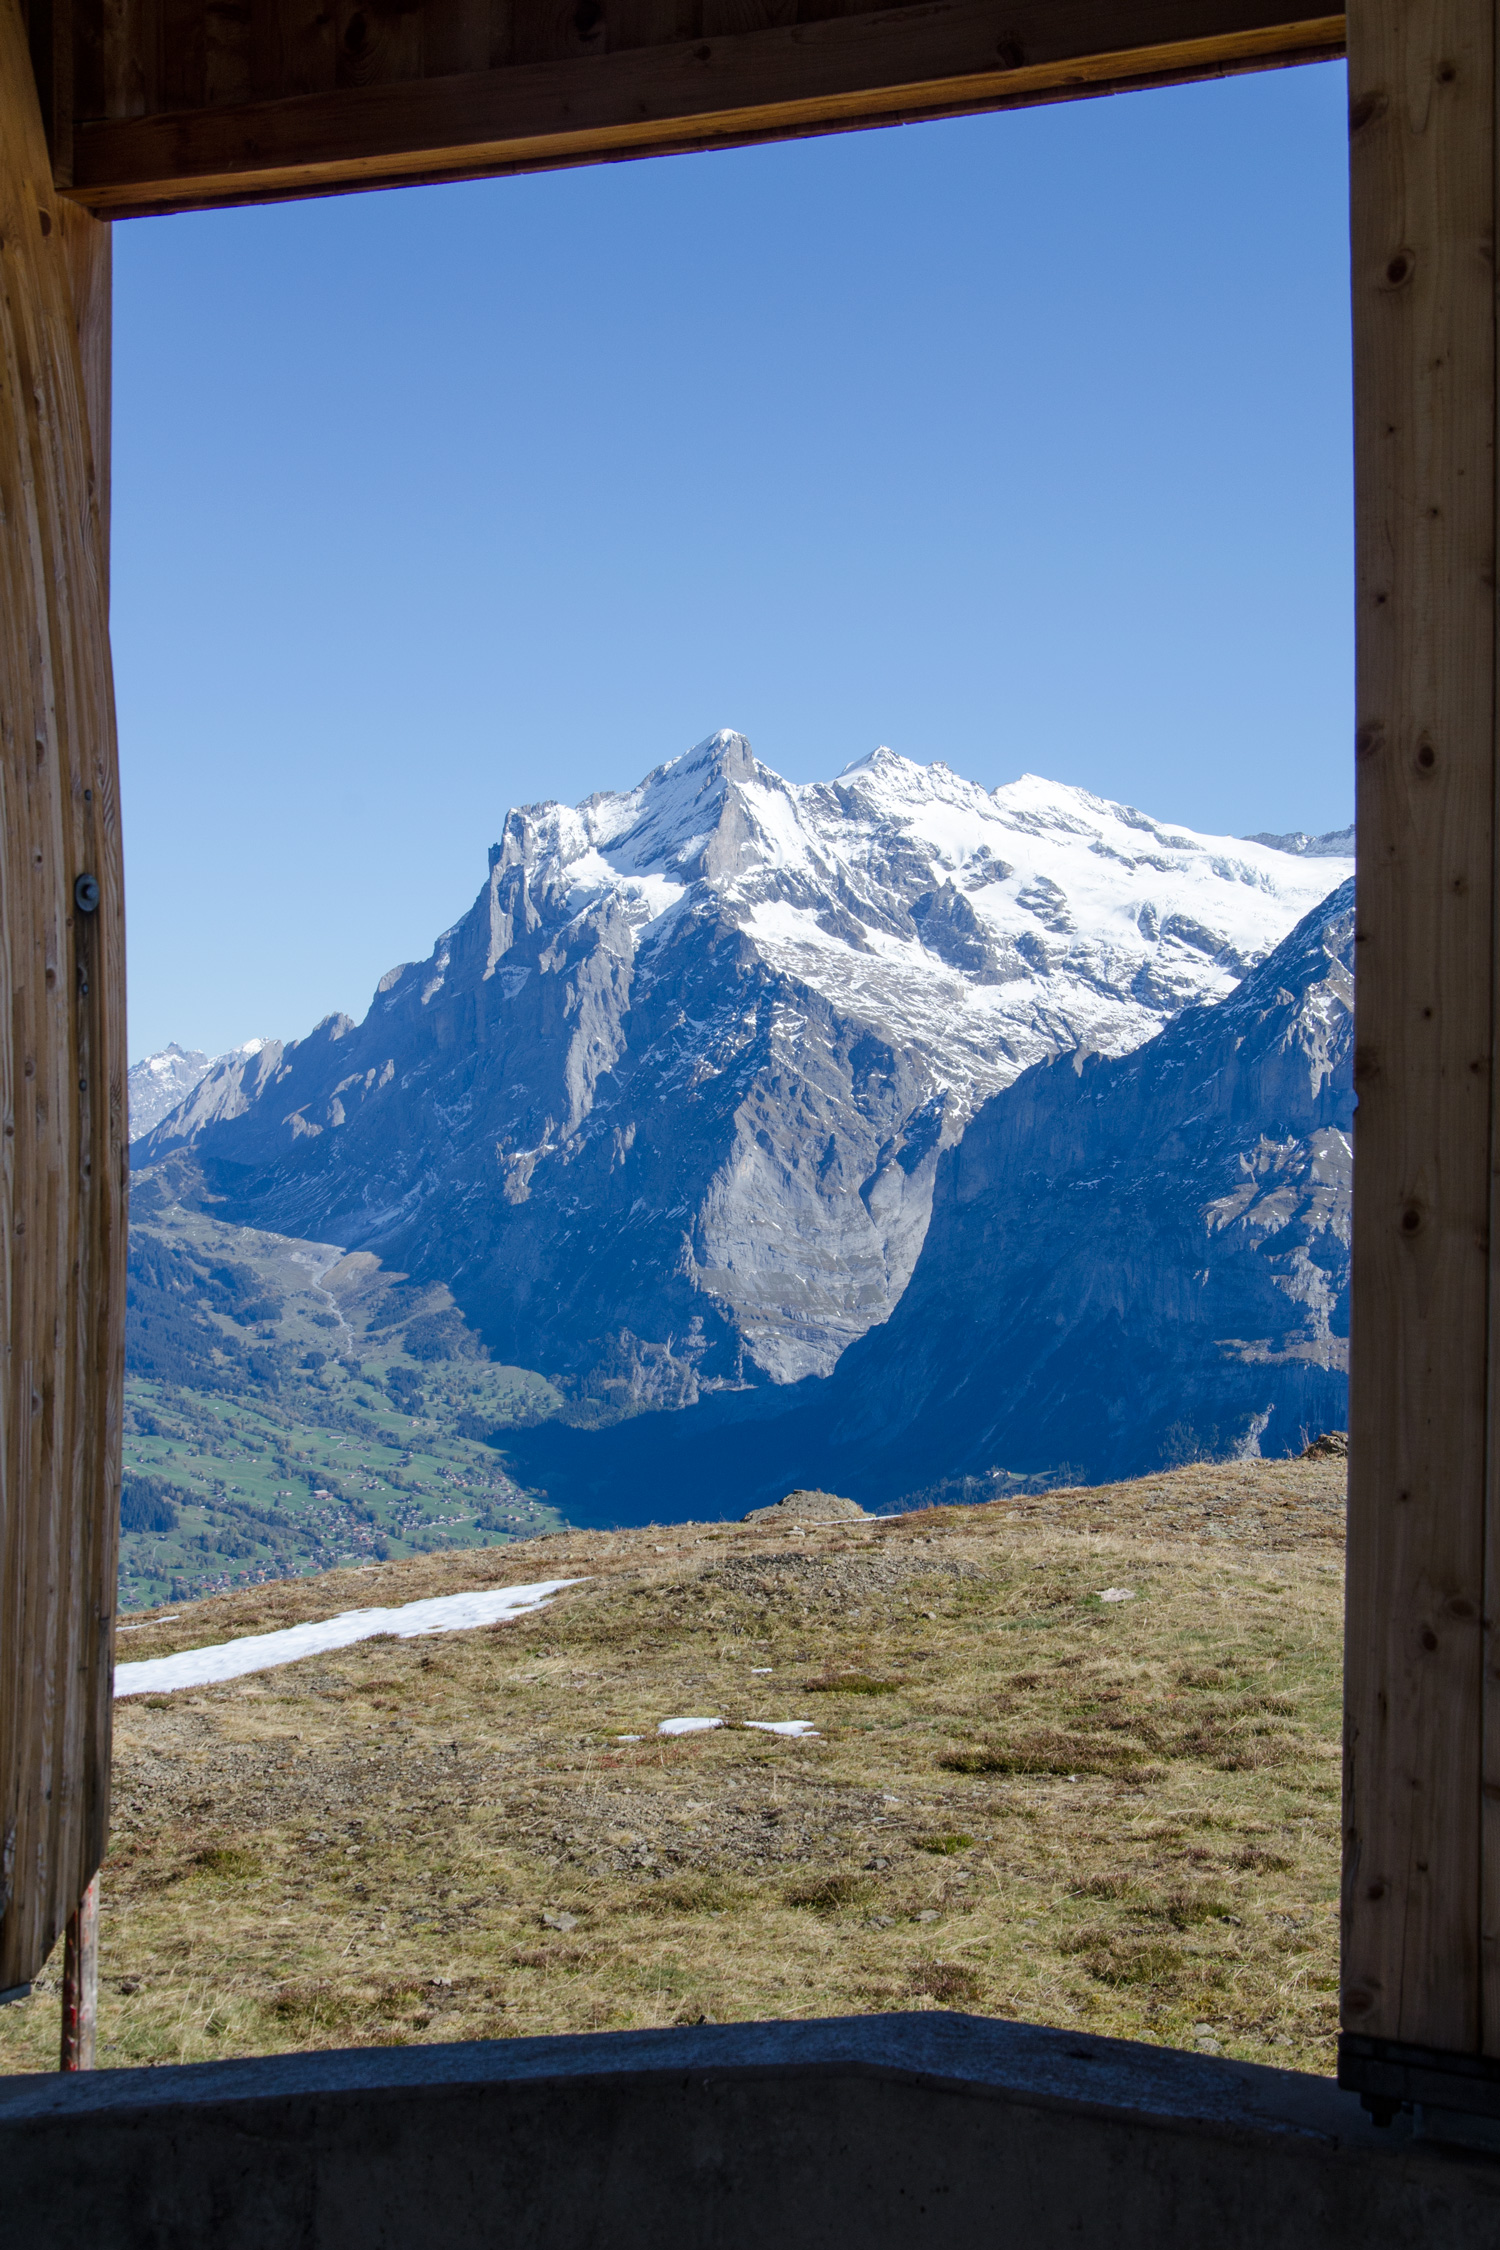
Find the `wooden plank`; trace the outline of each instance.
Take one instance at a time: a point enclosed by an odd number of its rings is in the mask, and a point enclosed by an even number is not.
[[[1482,1637],[1490,1418],[1489,1346],[1495,891],[1495,601],[1494,16],[1487,0],[1363,0],[1350,17],[1357,530],[1357,825],[1356,1138],[1347,1630],[1343,2023],[1353,2032],[1465,2054],[1494,2041],[1496,2017],[1482,2015],[1480,1959]]]
[[[209,14],[202,0],[159,0],[161,65],[153,108],[184,109],[202,107],[209,98]],[[246,90],[248,96],[257,91],[253,83]]]
[[[351,86],[334,93],[187,113],[78,123],[71,193],[95,211],[126,215],[541,168],[800,135],[1040,102],[1331,56],[1343,51],[1343,16],[1268,22],[1262,0],[927,0],[925,4],[714,39],[397,84]]]
[[[238,103],[252,96],[252,27],[249,0],[207,0],[203,11],[204,29],[203,64],[204,76],[204,99],[209,103]],[[164,65],[170,56],[171,42],[164,29],[162,44]],[[159,106],[168,106],[164,99]]]
[[[250,99],[330,91],[336,84],[336,11],[321,0],[252,0]]]
[[[59,2069],[64,2072],[91,2070],[96,2066],[98,1971],[98,1917],[99,1879],[95,1874],[66,1925],[62,1997],[62,2014]]]
[[[423,47],[424,75],[438,76],[459,75],[503,65],[511,60],[509,6],[498,10],[491,0],[446,0],[443,6],[428,5],[424,10]]]
[[[29,46],[39,105],[55,177],[66,178],[71,168],[73,119],[77,111],[75,79],[75,44],[72,0],[28,0],[26,19]]]
[[[773,25],[791,25],[797,22],[801,13],[797,0],[703,0],[703,34],[708,37],[734,36]]]
[[[336,81],[342,87],[403,83],[423,76],[423,13],[420,7],[402,6],[398,0],[335,0],[336,45],[335,49]]]
[[[80,356],[80,366],[90,441],[88,487],[96,547],[96,563],[107,610],[110,574],[110,504],[112,437],[112,231],[110,221],[95,218],[76,203],[59,198],[56,215],[61,228]]]
[[[715,37],[742,29],[756,29],[793,20],[793,0],[748,0],[755,12],[752,20],[738,25],[713,21],[713,10],[720,0],[606,0],[607,43],[611,53],[657,45],[670,45],[695,38]]]
[[[159,63],[161,9],[156,0],[99,0],[96,31],[93,24],[94,12],[89,10],[90,36],[86,43],[97,46],[97,97],[102,109],[88,108],[83,114],[122,118],[144,115],[161,107],[161,77]],[[182,25],[174,23],[174,36],[182,38]],[[201,41],[197,55],[201,65]]]
[[[33,1979],[98,1866],[106,1840],[123,1370],[126,1142],[122,891],[114,723],[105,586],[106,472],[91,449],[82,333],[98,374],[100,303],[74,304],[72,287],[108,288],[107,236],[71,235],[52,182],[17,0],[0,0],[0,976],[0,1682],[0,1990]],[[74,883],[87,872],[101,885],[95,910],[80,912]]]

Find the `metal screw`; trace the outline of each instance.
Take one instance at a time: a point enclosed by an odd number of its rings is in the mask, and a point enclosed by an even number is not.
[[[76,878],[73,892],[76,907],[84,914],[92,914],[97,910],[100,899],[100,887],[98,881],[92,874],[83,873]]]

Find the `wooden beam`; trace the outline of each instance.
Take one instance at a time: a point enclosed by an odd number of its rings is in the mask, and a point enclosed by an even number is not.
[[[74,0],[25,0],[24,12],[39,107],[55,176],[66,176],[71,164],[72,121],[76,105],[73,66],[76,50]]]
[[[65,2073],[96,2068],[98,1972],[98,1875],[94,1875],[67,1924],[65,1934],[59,2069]]]
[[[1356,1141],[1351,1362],[1343,1994],[1345,2082],[1374,2093],[1404,2084],[1378,2067],[1405,2050],[1460,2057],[1500,2054],[1500,1752],[1493,1645],[1500,1557],[1492,1304],[1500,1270],[1495,1214],[1496,655],[1495,24],[1491,0],[1359,0],[1350,17],[1357,532],[1357,816]]]
[[[922,0],[922,4],[805,22],[446,76],[401,78],[282,98],[76,122],[67,192],[94,211],[130,215],[562,166],[745,143],[1059,100],[1337,56],[1345,39],[1342,15],[1285,20],[1262,0]]]
[[[110,579],[110,505],[112,438],[112,234],[110,222],[93,217],[75,202],[61,199],[57,205],[80,354],[80,368],[89,436],[91,516],[96,539],[96,564],[107,611]]]
[[[0,0],[0,1340],[0,1990],[33,1979],[99,1867],[107,1834],[123,1372],[126,1143],[123,919],[118,790],[106,592],[107,454],[90,436],[107,392],[108,228],[65,214],[54,191],[26,37],[16,0]]]

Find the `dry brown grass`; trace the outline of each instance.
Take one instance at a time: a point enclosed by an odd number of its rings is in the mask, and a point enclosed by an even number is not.
[[[489,1630],[412,1642],[378,1641],[215,1688],[118,1707],[115,1831],[102,1885],[101,2063],[128,2064],[291,2049],[936,2006],[1057,2023],[1329,2069],[1334,2007],[1342,1463],[1197,1467],[1115,1488],[789,1535],[779,1528],[688,1526],[621,1535],[565,1534],[521,1547],[437,1556],[222,1597],[171,1613],[121,1643],[131,1659],[377,1602],[546,1576],[590,1574],[550,1609]],[[53,2068],[58,2012],[51,1973],[31,2000],[0,2010],[0,2069]],[[736,1729],[660,1741],[657,1720],[686,1713],[813,1720],[822,1739],[788,1740]]]

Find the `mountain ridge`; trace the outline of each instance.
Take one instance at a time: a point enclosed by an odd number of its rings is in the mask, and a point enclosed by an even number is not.
[[[941,764],[923,768],[882,749],[827,783],[789,784],[755,758],[744,738],[723,729],[629,790],[511,812],[477,900],[427,957],[383,977],[363,1023],[329,1016],[304,1040],[222,1060],[135,1149],[139,1165],[190,1155],[219,1216],[370,1251],[422,1279],[441,1279],[500,1358],[564,1373],[607,1411],[689,1406],[704,1393],[821,1375],[897,1302],[921,1250],[937,1164],[983,1101],[1033,1063],[1061,1051],[1129,1052],[1188,1003],[1224,995],[1313,902],[1335,870],[1259,844],[1204,836],[1031,775],[987,793]]]
[[[1303,857],[1353,857],[1355,843],[1355,829],[1352,823],[1345,828],[1316,835],[1301,830],[1279,834],[1262,832],[1244,840]]]
[[[185,1049],[175,1042],[137,1061],[127,1072],[127,1098],[131,1141],[142,1138],[175,1112],[203,1079],[223,1065],[232,1063],[236,1057],[252,1055],[268,1043],[262,1039],[254,1039],[226,1054],[212,1057],[197,1049]]]
[[[909,1285],[888,1320],[851,1346],[831,1375],[776,1398],[712,1400],[600,1432],[548,1428],[496,1435],[516,1473],[578,1521],[668,1519],[710,1489],[725,1513],[737,1513],[795,1485],[818,1485],[879,1508],[959,1484],[965,1497],[999,1496],[1027,1481],[1098,1483],[1186,1458],[1299,1452],[1312,1436],[1346,1425],[1349,1205],[1351,1161],[1353,881],[1317,906],[1228,999],[1184,1011],[1153,1040],[1125,1057],[1064,1056],[1036,1065],[989,1101],[937,1167],[932,1223]]]

